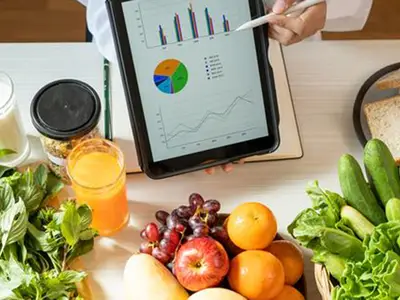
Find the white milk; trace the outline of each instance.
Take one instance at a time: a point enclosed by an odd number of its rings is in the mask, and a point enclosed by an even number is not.
[[[3,73],[0,73],[0,149],[11,149],[18,153],[0,158],[0,165],[4,165],[10,167],[15,167],[24,161],[30,153],[30,148],[28,140],[23,127],[17,105],[16,104],[15,97],[11,80]]]

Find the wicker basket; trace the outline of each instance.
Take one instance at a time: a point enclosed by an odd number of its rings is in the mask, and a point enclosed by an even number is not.
[[[322,297],[322,300],[331,300],[331,292],[333,288],[333,286],[330,275],[324,266],[320,264],[315,264],[314,271],[315,278],[317,286],[317,287]]]

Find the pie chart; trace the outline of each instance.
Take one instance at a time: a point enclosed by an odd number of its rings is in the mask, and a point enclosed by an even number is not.
[[[154,72],[154,77],[153,79],[156,86],[161,92],[168,94],[175,94],[181,91],[186,85],[188,81],[188,71],[185,65],[181,61],[174,59],[167,59],[158,64]]]

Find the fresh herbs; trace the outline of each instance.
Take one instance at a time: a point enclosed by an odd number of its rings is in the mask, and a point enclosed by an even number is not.
[[[69,265],[78,257],[84,255],[92,250],[97,232],[89,227],[92,219],[91,209],[85,205],[78,206],[73,200],[68,200],[61,204],[59,209],[46,206],[48,200],[54,197],[63,188],[63,184],[43,165],[39,165],[34,172],[29,169],[22,173],[14,171],[6,175],[0,173],[0,299],[41,299],[46,300],[57,299],[79,299],[76,284],[80,282],[86,277],[86,273],[69,269]]]
[[[17,153],[13,150],[9,149],[0,149],[0,159],[6,156],[11,155]],[[5,166],[0,165],[0,178],[5,175],[10,171],[13,171],[13,168],[12,168]]]

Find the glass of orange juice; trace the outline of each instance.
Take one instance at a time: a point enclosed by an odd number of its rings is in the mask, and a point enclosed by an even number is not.
[[[129,214],[126,187],[126,179],[125,164],[123,154],[119,148],[113,143],[103,139],[89,139],[78,144],[70,153],[67,160],[67,169],[72,185],[78,203],[89,205],[93,211],[92,227],[98,230],[100,236],[111,236],[125,226],[129,219]]]

